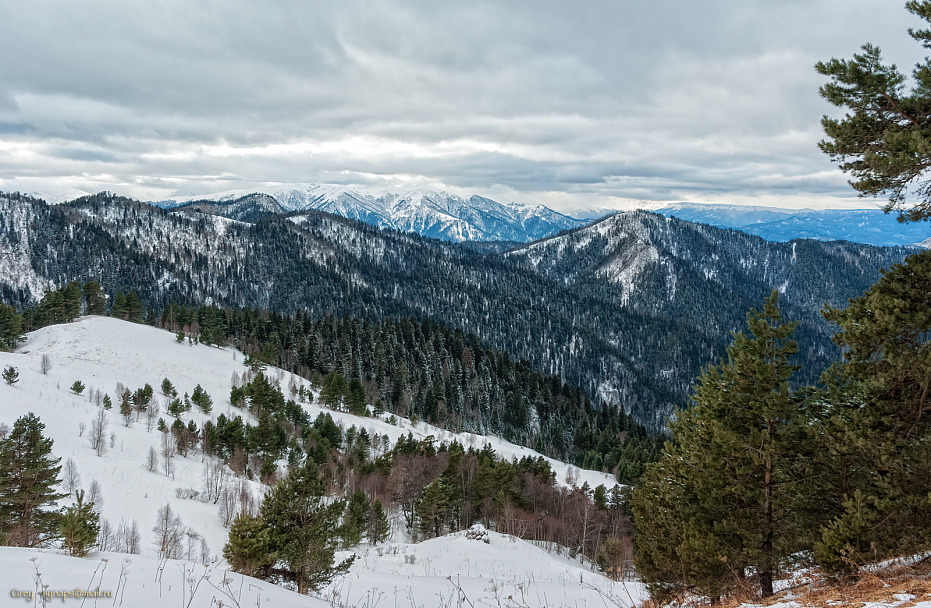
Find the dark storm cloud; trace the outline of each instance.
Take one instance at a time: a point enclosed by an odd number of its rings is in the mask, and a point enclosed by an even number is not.
[[[528,201],[539,199],[567,204],[618,199],[689,199],[764,202],[767,197],[807,198],[820,205],[851,196],[844,179],[817,150],[820,115],[830,110],[816,93],[821,80],[812,67],[816,60],[852,54],[863,41],[877,42],[903,67],[921,58],[904,32],[914,19],[889,0],[798,0],[769,4],[720,0],[702,3],[593,1],[574,5],[549,0],[531,3],[348,1],[254,3],[216,0],[204,2],[32,2],[1,10],[0,35],[0,188],[25,190],[110,189],[145,197],[236,188],[242,183],[315,181],[365,185],[423,182]]]

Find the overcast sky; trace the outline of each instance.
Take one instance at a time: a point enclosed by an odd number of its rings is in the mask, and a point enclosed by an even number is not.
[[[636,200],[725,202],[782,206],[869,206],[874,200],[857,200],[844,177],[818,149],[821,115],[834,111],[816,92],[825,80],[812,69],[817,60],[850,56],[864,41],[878,44],[889,58],[908,71],[924,52],[905,32],[921,23],[903,9],[904,0],[658,1],[470,1],[466,2],[164,0],[89,2],[36,0],[0,4],[0,189],[53,193],[70,189],[109,190],[146,199],[247,188],[266,183],[329,183],[383,187],[437,187],[489,196],[499,201],[542,202],[557,208],[624,205]]]

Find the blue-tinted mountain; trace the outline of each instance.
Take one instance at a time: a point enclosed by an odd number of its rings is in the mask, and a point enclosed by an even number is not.
[[[900,246],[919,245],[931,237],[931,223],[925,222],[905,224],[898,222],[896,214],[886,214],[878,209],[852,209],[794,210],[766,207],[731,205],[678,203],[660,208],[655,211],[663,215],[725,228],[731,228],[759,236],[770,241],[783,242],[803,238],[825,241],[840,240],[884,246]]]

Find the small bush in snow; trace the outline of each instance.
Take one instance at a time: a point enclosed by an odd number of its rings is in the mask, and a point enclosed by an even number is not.
[[[182,499],[198,499],[200,495],[199,491],[192,488],[176,488],[175,492],[177,498]]]

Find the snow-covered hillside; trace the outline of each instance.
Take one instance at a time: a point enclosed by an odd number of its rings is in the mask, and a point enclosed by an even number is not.
[[[168,208],[199,201],[213,201],[230,204],[256,193],[265,194],[275,200],[283,212],[319,210],[375,225],[452,241],[514,241],[525,242],[584,225],[589,222],[561,214],[541,205],[527,205],[519,203],[502,204],[490,199],[475,195],[464,197],[440,190],[372,190],[313,184],[288,185],[194,196],[183,196],[153,203]]]
[[[116,405],[118,390],[153,385],[164,419],[167,399],[158,391],[163,379],[168,377],[180,394],[191,393],[199,383],[215,400],[210,415],[194,410],[180,417],[201,424],[221,414],[250,416],[228,403],[231,380],[245,371],[242,354],[234,350],[177,342],[170,332],[104,317],[84,317],[75,323],[47,327],[32,333],[15,353],[0,353],[0,367],[14,366],[19,370],[19,383],[0,386],[0,423],[10,425],[21,415],[32,410],[46,426],[45,434],[54,440],[53,455],[75,462],[83,490],[99,484],[102,501],[101,517],[113,527],[138,525],[141,555],[100,554],[81,560],[51,553],[0,547],[0,585],[7,589],[32,589],[36,568],[50,589],[95,588],[118,590],[134,606],[162,606],[181,601],[206,571],[211,579],[201,583],[194,606],[207,606],[235,588],[242,606],[319,605],[264,582],[234,576],[231,584],[223,586],[224,564],[219,556],[228,534],[221,521],[219,504],[181,497],[203,489],[204,477],[213,461],[196,451],[172,459],[174,471],[167,475],[163,460],[150,472],[148,462],[150,450],[161,451],[159,431],[148,429],[145,418],[126,425],[117,408],[102,410],[101,396],[108,393]],[[604,595],[634,599],[643,595],[640,586],[614,584],[584,564],[549,553],[527,542],[487,531],[488,544],[461,533],[410,545],[400,529],[390,543],[373,547],[363,545],[353,550],[360,555],[349,572],[321,593],[339,605],[454,605],[458,586],[472,603],[500,601],[500,605],[585,605]],[[388,435],[393,441],[405,433],[480,447],[489,441],[501,457],[509,458],[537,454],[499,439],[455,433],[398,418],[394,424],[375,418],[361,418],[342,412],[330,412],[339,425],[365,428],[373,435]],[[158,510],[168,503],[192,533],[187,562],[158,562],[153,530]],[[561,483],[613,485],[611,477],[550,461]],[[105,449],[100,454],[91,447],[90,436],[100,415],[107,419]],[[284,387],[310,383],[272,367],[266,372]],[[264,489],[257,482],[244,481],[244,488],[258,497]],[[313,418],[324,409],[313,403],[301,403]],[[87,386],[80,395],[69,390],[77,379]],[[125,557],[133,561],[120,576]],[[48,360],[47,374],[41,371],[44,355]],[[237,605],[227,597],[222,605]]]

